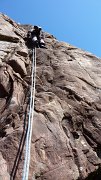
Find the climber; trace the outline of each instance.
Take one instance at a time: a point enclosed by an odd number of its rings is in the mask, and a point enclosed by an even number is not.
[[[45,48],[44,35],[42,31],[42,28],[38,26],[34,26],[34,28],[29,31],[28,30],[27,38],[31,40],[29,41],[32,41],[32,45],[35,47],[40,48],[38,47],[43,48]]]

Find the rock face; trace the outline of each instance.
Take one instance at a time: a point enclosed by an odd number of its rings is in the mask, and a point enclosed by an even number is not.
[[[101,59],[96,57],[90,53],[84,51],[68,44],[63,42],[60,42],[51,35],[45,32],[45,41],[47,49],[37,49],[36,52],[37,57],[36,78],[36,84],[35,107],[33,122],[33,128],[31,148],[31,160],[30,165],[29,180],[35,179],[40,180],[101,180],[101,168],[100,170],[101,162]],[[24,160],[25,143],[28,118],[30,93],[31,77],[32,55],[32,51],[26,42],[26,38],[27,29],[31,27],[27,25],[19,25],[5,15],[0,14],[0,180],[8,180],[13,179],[18,180],[22,179]]]

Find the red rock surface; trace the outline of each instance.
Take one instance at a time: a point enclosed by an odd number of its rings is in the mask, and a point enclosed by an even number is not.
[[[60,42],[50,34],[45,33],[45,40],[47,49],[37,49],[36,87],[35,108],[33,122],[33,128],[31,148],[31,156],[29,180],[35,179],[40,180],[83,180],[81,179],[90,180],[100,180],[101,178],[100,168],[101,164],[101,59],[96,57],[90,53],[84,51],[64,42]],[[6,15],[0,14],[0,180],[6,180],[13,179],[18,180],[22,179],[22,175],[24,162],[25,138],[28,118],[30,93],[31,76],[32,56],[32,51],[26,42],[26,37],[27,29],[31,27],[27,25],[19,25],[8,17]]]

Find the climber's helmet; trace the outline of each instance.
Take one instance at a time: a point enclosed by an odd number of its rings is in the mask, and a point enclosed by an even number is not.
[[[37,30],[41,31],[42,28],[39,26],[34,26],[34,29]]]
[[[39,30],[41,30],[43,29],[39,26],[38,25]]]

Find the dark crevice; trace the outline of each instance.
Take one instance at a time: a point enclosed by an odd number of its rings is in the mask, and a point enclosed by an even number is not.
[[[5,130],[1,130],[3,131],[0,131],[0,138],[2,138],[6,136],[6,134]]]
[[[14,33],[18,36],[22,37],[23,39],[23,36],[19,33],[21,32],[14,31]]]
[[[78,48],[74,47],[68,47],[68,50],[76,50]]]
[[[62,126],[63,130],[67,137],[68,137],[67,130],[67,129],[63,124]]]
[[[97,144],[99,143],[95,141],[97,140],[94,139],[92,135],[87,129],[83,128],[83,135],[85,138],[87,142],[93,149],[96,153],[99,158],[101,159],[101,144]]]
[[[98,157],[101,159],[101,145],[97,145],[97,147],[95,149],[96,152]]]
[[[80,136],[77,131],[74,131],[72,132],[74,139],[79,139]]]
[[[86,139],[90,146],[91,146],[90,142],[93,141],[91,142],[95,142],[93,143],[97,144],[99,143],[95,140],[97,139],[94,139],[93,134],[85,127],[83,126],[85,125],[82,125],[83,131],[83,133]],[[88,141],[88,137],[89,139]],[[92,141],[90,141],[89,140],[90,140]]]
[[[66,113],[68,112],[64,113],[64,117],[62,119],[62,123],[61,121],[62,127],[70,127],[71,130],[73,126],[73,122],[72,117],[69,113]]]
[[[101,90],[101,88],[97,87],[91,83],[87,81],[87,80],[81,77],[78,77],[79,79],[83,81],[87,84],[91,86],[92,88],[96,89]]]
[[[19,64],[14,61],[16,60],[10,60],[7,64],[11,66],[14,72],[15,71],[17,74],[18,72],[21,76],[22,77],[25,75],[21,67],[21,65],[19,65]]]
[[[86,54],[86,56],[90,58],[95,60],[99,60],[100,59],[96,57],[92,54]]]
[[[78,95],[75,91],[69,88],[64,86],[65,87],[59,86],[58,87],[63,90],[64,90],[69,93],[68,96],[68,98],[73,98],[74,97],[74,99],[75,99],[80,102],[82,99],[82,97]],[[72,97],[72,96],[73,96],[73,97]]]
[[[68,128],[70,132],[74,139],[78,139],[80,135],[79,134],[75,129],[75,126],[73,122],[72,116],[68,113],[66,113],[63,118],[61,123],[62,125],[63,130],[67,137],[68,137]]]
[[[2,84],[0,84],[0,98],[4,98],[8,95],[7,90],[6,92]]]
[[[94,88],[96,88],[96,87],[85,79],[80,77],[78,77],[78,78],[86,83]]]
[[[23,119],[24,117],[23,122],[23,130],[19,145],[19,146],[15,159],[12,170],[10,175],[10,179],[13,180],[17,179],[16,178],[16,174],[18,170],[19,164],[20,163],[23,152],[24,147],[27,133],[28,125],[28,117],[29,103],[30,98],[26,98],[28,97],[29,97],[29,93],[28,88],[26,94],[25,100],[26,99],[26,106],[24,115]]]
[[[86,179],[84,180],[101,180],[101,167],[100,167],[94,172],[90,173]]]
[[[6,110],[8,106],[12,96],[13,92],[13,81],[11,77],[10,78],[9,82],[10,80],[10,90],[6,100],[6,104],[1,113],[3,113],[5,110],[5,108]]]
[[[13,39],[13,37],[0,34],[0,41],[5,41],[15,43],[19,42],[19,39],[15,37]]]
[[[84,132],[83,131],[83,136],[84,136],[87,142],[92,148],[96,148],[96,142],[95,144],[94,139],[93,141],[91,137],[88,136],[90,135],[88,135]]]
[[[73,60],[75,60],[75,57],[71,54],[69,54],[70,58]]]

